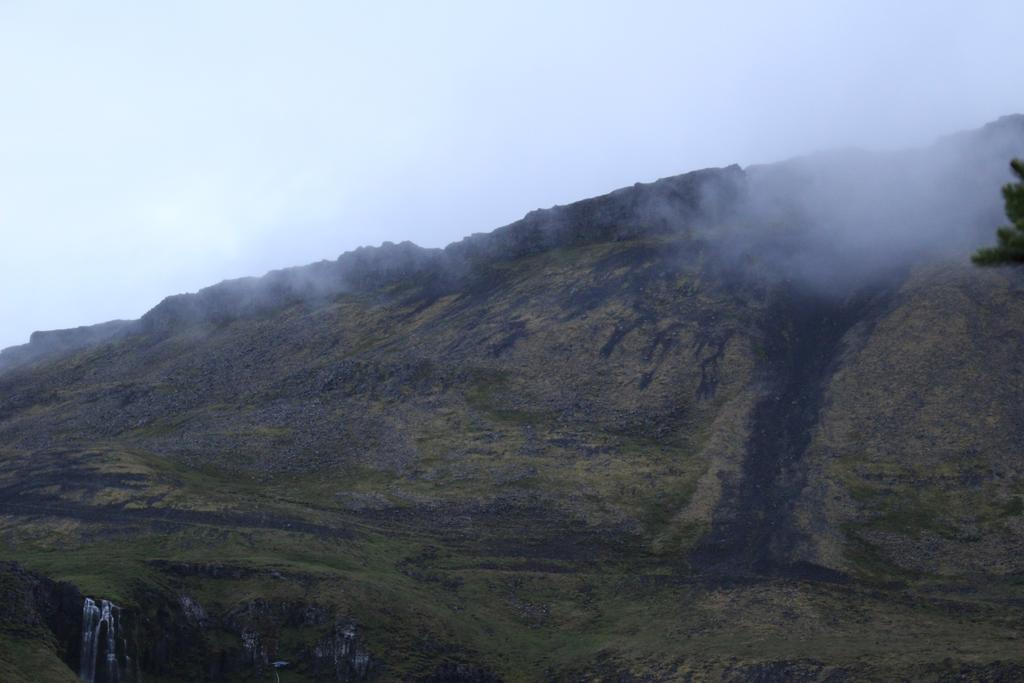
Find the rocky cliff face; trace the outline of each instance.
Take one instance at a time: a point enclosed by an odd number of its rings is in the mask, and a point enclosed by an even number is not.
[[[278,665],[285,670],[299,664],[317,680],[346,682],[367,680],[373,672],[375,661],[366,649],[358,626],[316,603],[255,600],[223,610],[210,610],[186,594],[141,592],[131,597],[138,607],[125,608],[106,599],[85,597],[71,584],[53,582],[14,563],[0,565],[0,584],[7,609],[2,625],[4,634],[12,638],[30,638],[47,646],[52,656],[85,683],[132,683],[142,680],[143,669],[149,676],[185,680],[218,680],[228,677],[261,677]],[[279,640],[282,632],[290,629],[305,631],[308,639],[300,653],[300,663],[280,660]],[[178,564],[166,567],[171,576],[202,576],[219,572],[215,565],[200,567]],[[221,646],[210,643],[219,634]],[[32,671],[20,671],[30,681]],[[25,662],[11,661],[13,668]],[[176,594],[177,603],[167,599]]]
[[[276,660],[315,680],[633,680],[783,680],[1011,677],[1019,670],[1024,492],[1021,333],[1024,328],[1024,272],[972,269],[965,257],[999,222],[998,186],[1010,156],[1024,154],[1024,118],[1012,117],[925,150],[897,155],[845,154],[755,168],[703,170],[529,215],[512,225],[434,251],[396,244],[167,299],[114,337],[43,354],[0,375],[0,536],[9,555],[34,571],[75,585],[82,596],[111,601],[132,618],[141,676],[227,680],[267,674]],[[51,651],[77,673],[73,642]]]
[[[74,586],[63,582],[56,582],[28,571],[16,563],[4,562],[0,564],[0,599],[4,607],[0,626],[5,634],[14,634],[29,639],[47,639],[55,654],[66,663],[70,669],[78,671],[80,659],[81,637],[83,630],[82,616],[83,596]]]
[[[28,344],[7,348],[0,351],[0,371],[8,370],[20,367],[27,367],[47,359],[57,358],[116,339],[133,331],[137,325],[131,321],[111,321],[96,325],[63,330],[45,331],[33,333]]]

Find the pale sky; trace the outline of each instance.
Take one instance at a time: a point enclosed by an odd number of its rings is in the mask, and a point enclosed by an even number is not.
[[[30,332],[139,316],[167,295],[194,290],[222,280],[327,258],[361,245],[406,240],[433,247],[511,222],[528,211],[703,167],[767,162],[828,147],[905,148],[1024,109],[1020,69],[1020,1],[678,2],[224,2],[0,1],[0,347],[26,342]]]

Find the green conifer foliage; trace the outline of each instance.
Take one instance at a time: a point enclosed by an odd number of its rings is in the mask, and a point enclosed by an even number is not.
[[[1005,185],[1002,190],[1005,203],[1005,210],[1011,224],[997,229],[997,246],[979,250],[971,258],[975,264],[984,266],[1014,263],[1024,263],[1024,161],[1015,158],[1010,165],[1019,180]]]

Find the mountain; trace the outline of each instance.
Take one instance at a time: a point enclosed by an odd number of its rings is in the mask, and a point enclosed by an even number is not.
[[[516,223],[435,250],[394,243],[165,299],[139,320],[47,333],[0,354],[0,678],[7,680],[273,680],[273,662],[285,662],[280,680],[514,681],[519,680],[1020,680],[1024,675],[1024,356],[1024,269],[974,269],[969,252],[993,239],[1010,157],[1024,155],[1024,116],[1012,116],[917,150],[884,153],[849,150],[754,167],[701,170],[527,215]]]

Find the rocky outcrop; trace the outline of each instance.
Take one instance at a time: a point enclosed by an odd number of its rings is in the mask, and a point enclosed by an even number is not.
[[[116,320],[95,325],[61,330],[39,331],[32,333],[29,343],[0,350],[0,372],[29,367],[37,363],[54,359],[117,339],[131,333],[136,327],[137,321]]]
[[[181,676],[185,674],[214,681],[237,675],[260,676],[280,662],[314,680],[347,683],[366,680],[372,675],[376,662],[364,644],[364,639],[358,626],[317,603],[255,599],[230,607],[204,604],[188,594],[179,593],[174,603],[162,595],[149,595],[148,640],[143,670],[166,676]],[[231,574],[217,573],[218,580],[228,578]],[[154,615],[153,605],[159,606]]]
[[[67,583],[57,582],[26,570],[15,562],[0,562],[0,602],[4,607],[0,621],[0,631],[31,636],[35,635],[48,637],[54,645],[58,657],[68,664],[69,668],[77,672],[79,669],[84,598],[75,586]]]
[[[0,633],[53,641],[57,656],[86,683],[135,683],[150,675],[173,680],[219,680],[238,675],[259,675],[280,660],[314,680],[345,683],[369,680],[378,666],[370,652],[358,625],[315,603],[254,600],[226,611],[209,609],[188,594],[173,596],[142,589],[134,596],[139,606],[127,609],[106,599],[83,596],[74,585],[54,581],[9,562],[0,563],[0,602],[6,606],[0,624]],[[281,633],[290,629],[320,632],[303,644],[281,647]],[[235,646],[210,645],[212,633],[234,639]]]
[[[352,623],[336,623],[328,634],[305,653],[310,663],[306,670],[319,679],[349,682],[368,680],[374,669],[375,663],[366,648],[356,625]]]

